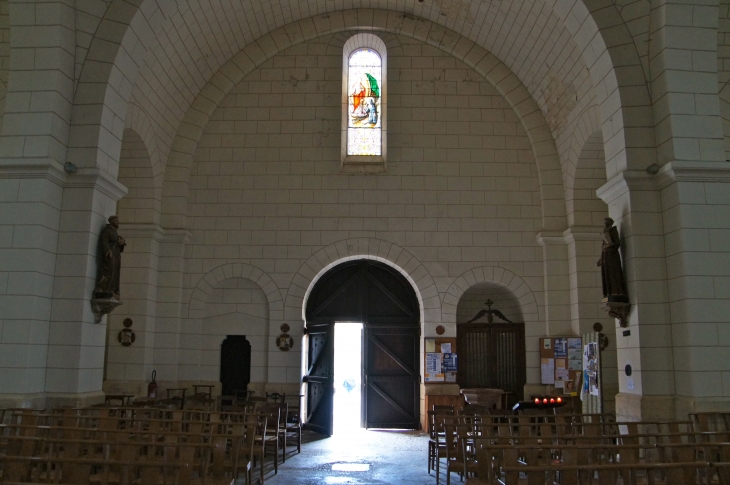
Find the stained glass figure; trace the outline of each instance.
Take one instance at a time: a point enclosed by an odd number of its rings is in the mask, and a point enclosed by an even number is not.
[[[362,48],[354,51],[349,57],[348,74],[348,116],[347,155],[371,155],[378,156],[382,154],[381,131],[381,70],[382,64],[380,55],[374,49]]]

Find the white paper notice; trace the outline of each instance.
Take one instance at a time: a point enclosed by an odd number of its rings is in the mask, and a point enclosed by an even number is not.
[[[562,381],[569,380],[569,370],[565,368],[556,368],[556,372],[555,372],[557,380]]]
[[[435,340],[433,339],[425,339],[425,352],[435,352]]]
[[[426,372],[429,374],[441,374],[441,353],[427,353],[426,365],[427,367]]]
[[[554,359],[548,358],[541,358],[541,384],[554,384],[555,380],[555,366]]]
[[[452,352],[451,347],[451,343],[442,343],[441,346],[441,353],[450,353]]]

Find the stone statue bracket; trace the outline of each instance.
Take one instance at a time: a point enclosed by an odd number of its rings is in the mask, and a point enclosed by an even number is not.
[[[623,295],[610,295],[603,299],[601,308],[605,311],[608,316],[614,318],[618,319],[621,327],[628,327],[628,317],[631,307],[627,297]]]
[[[92,298],[91,301],[92,312],[94,313],[95,317],[95,323],[100,324],[103,316],[110,313],[119,306],[123,304],[123,302],[112,297],[113,298]]]

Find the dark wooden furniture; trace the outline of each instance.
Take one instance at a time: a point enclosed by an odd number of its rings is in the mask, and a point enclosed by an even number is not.
[[[457,325],[457,335],[459,358],[457,380],[461,388],[485,388],[500,389],[510,394],[504,407],[510,407],[517,402],[523,400],[524,388],[526,381],[525,336],[524,323],[466,323]]]

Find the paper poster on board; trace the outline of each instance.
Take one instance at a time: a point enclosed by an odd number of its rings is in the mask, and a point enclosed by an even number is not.
[[[554,359],[548,358],[541,358],[541,384],[555,384],[555,366]]]
[[[456,382],[458,366],[458,359],[456,353],[443,353],[443,363],[442,368],[445,379],[445,382]]]
[[[567,338],[553,338],[554,348],[554,352],[555,358],[568,358],[567,345]]]
[[[443,372],[457,372],[458,363],[457,365],[458,358],[456,353],[443,353]]]
[[[425,352],[428,353],[432,353],[436,351],[435,339],[425,339]]]
[[[444,382],[444,375],[442,371],[442,353],[426,353],[426,364],[424,380],[426,382]]]

